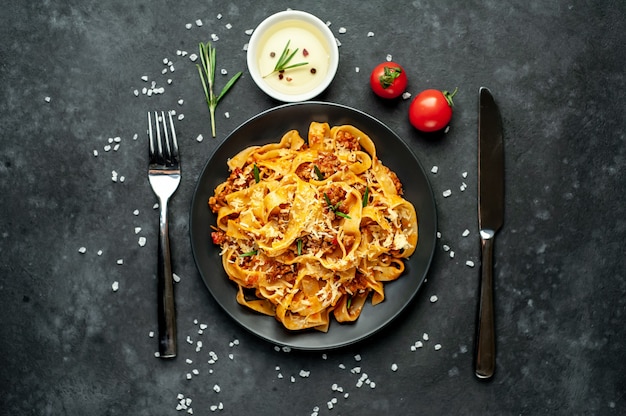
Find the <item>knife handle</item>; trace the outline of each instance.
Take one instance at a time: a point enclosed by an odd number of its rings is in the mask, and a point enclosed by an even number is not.
[[[487,236],[482,236],[481,241],[481,252],[482,250],[480,293],[477,332],[476,336],[475,365],[475,373],[478,378],[483,379],[487,379],[491,378],[495,370],[495,336],[494,313],[493,286],[493,257],[494,233],[491,233]]]

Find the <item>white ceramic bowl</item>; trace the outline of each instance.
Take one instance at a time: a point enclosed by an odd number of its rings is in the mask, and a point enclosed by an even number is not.
[[[248,70],[258,87],[268,95],[280,101],[287,102],[298,102],[312,99],[324,91],[332,81],[337,71],[339,56],[338,46],[334,35],[325,23],[315,16],[306,12],[293,10],[288,10],[273,14],[260,23],[253,33],[248,44],[247,59]],[[279,74],[274,73],[275,80],[268,80],[267,68],[264,69],[266,73],[261,73],[260,65],[268,66],[267,62],[261,64],[261,54],[277,31],[292,27],[314,34],[316,42],[326,50],[328,56],[323,61],[328,63],[324,74],[321,70],[316,74],[321,78],[314,81],[307,81],[304,86],[292,87],[296,82],[286,88],[282,85],[277,85]],[[296,73],[301,74],[303,70],[313,72],[311,68],[302,67],[297,69],[287,70],[284,74],[285,78],[280,78],[281,82],[285,82],[290,73]],[[299,55],[307,48],[302,48],[291,63],[297,63],[304,60],[307,55]],[[284,48],[284,44],[272,51],[279,57]],[[290,45],[291,50],[295,49],[294,45]],[[287,39],[279,38],[286,43]]]

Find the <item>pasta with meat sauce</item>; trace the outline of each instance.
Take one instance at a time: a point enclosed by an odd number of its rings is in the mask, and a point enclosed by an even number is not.
[[[237,302],[257,312],[273,316],[291,331],[312,328],[322,331],[328,331],[331,315],[339,322],[355,322],[369,296],[374,306],[385,299],[384,283],[399,278],[404,270],[404,260],[414,252],[418,238],[417,216],[414,206],[402,197],[403,189],[398,177],[377,158],[374,143],[365,133],[350,125],[330,127],[327,123],[312,122],[309,128],[307,142],[294,130],[287,132],[278,143],[248,147],[228,160],[230,174],[227,180],[217,186],[207,204],[218,219],[211,235],[213,242],[220,246],[223,266],[229,278],[238,285]]]

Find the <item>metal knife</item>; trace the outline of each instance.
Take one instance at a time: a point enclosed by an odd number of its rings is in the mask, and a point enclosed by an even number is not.
[[[482,86],[479,90],[478,138],[478,216],[481,245],[480,294],[475,351],[475,373],[478,378],[485,379],[491,378],[495,370],[495,335],[493,289],[493,267],[494,241],[496,233],[503,226],[504,212],[504,155],[502,125],[499,109],[489,89]]]

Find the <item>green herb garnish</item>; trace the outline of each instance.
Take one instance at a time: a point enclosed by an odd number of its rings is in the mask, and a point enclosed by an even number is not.
[[[216,50],[212,46],[210,42],[199,44],[199,49],[202,66],[196,65],[199,73],[205,94],[208,107],[210,112],[212,137],[216,137],[215,120],[215,110],[218,103],[242,74],[241,71],[234,75],[226,84],[221,91],[219,95],[214,94],[213,89],[215,78],[216,56]]]
[[[262,77],[265,78],[277,72],[282,72],[286,70],[306,65],[309,63],[307,62],[302,62],[294,64],[289,65],[289,63],[298,51],[300,48],[296,48],[292,53],[289,48],[290,40],[288,40],[286,45],[275,66],[273,71]]]
[[[320,181],[321,181],[325,179],[323,173],[322,173],[317,165],[314,165],[314,171]]]
[[[336,215],[347,219],[352,219],[349,215],[344,213],[340,211],[338,211],[339,206],[340,206],[342,201],[339,201],[336,205],[332,205],[330,199],[326,193],[324,193],[324,197],[327,204],[331,211]]]
[[[260,182],[260,172],[258,167],[256,163],[253,166],[253,173],[256,184]]]
[[[352,297],[349,297],[347,303],[347,309],[350,309],[352,300]]]
[[[302,253],[302,240],[303,239],[299,238],[297,240],[297,254],[299,257]]]
[[[362,205],[362,207],[366,207],[368,203],[369,195],[369,188],[367,185],[363,196]]]
[[[258,254],[258,250],[251,250],[251,251],[244,253],[240,254],[239,257],[243,257],[252,256]]]

